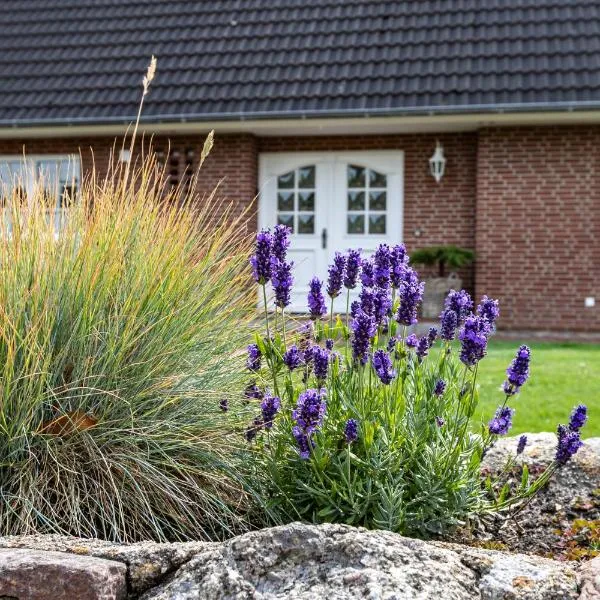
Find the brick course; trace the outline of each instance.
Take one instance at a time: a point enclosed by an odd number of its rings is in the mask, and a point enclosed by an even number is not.
[[[204,164],[199,180],[199,192],[206,195],[219,183],[218,195],[231,201],[237,214],[246,209],[256,196],[259,152],[392,149],[405,151],[404,240],[409,249],[439,244],[452,244],[477,250],[476,266],[461,272],[466,288],[475,288],[477,298],[485,293],[501,299],[502,313],[500,327],[504,329],[600,332],[600,189],[595,173],[600,157],[600,128],[568,127],[490,129],[461,133],[358,136],[257,137],[247,134],[216,136],[213,151]],[[0,154],[77,153],[81,150],[84,171],[89,170],[94,160],[98,173],[106,172],[114,139],[89,137],[36,140],[0,140]],[[180,166],[192,148],[196,163],[205,137],[200,136],[172,136],[170,148],[178,151]],[[437,139],[443,144],[447,160],[445,176],[438,185],[429,174],[428,163]],[[164,136],[152,139],[153,147],[165,152],[170,142]],[[583,307],[584,296],[595,296],[598,305],[591,310]],[[248,229],[256,229],[255,209],[250,210]]]

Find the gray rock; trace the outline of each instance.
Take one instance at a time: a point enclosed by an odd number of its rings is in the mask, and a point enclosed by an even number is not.
[[[0,549],[0,598],[13,598],[20,600],[122,600],[126,594],[126,567],[121,563],[98,558],[43,551],[22,549]]]
[[[600,599],[600,557],[597,557],[587,563],[585,563],[578,573],[579,577],[580,595],[579,600],[596,600]]]
[[[440,599],[447,600],[566,600],[578,598],[576,574],[569,565],[537,557],[514,555],[447,544],[426,542],[402,537],[389,532],[364,530],[340,525],[309,525],[294,523],[289,525],[249,533],[208,549],[180,568],[168,581],[145,594],[142,600],[246,600],[304,599],[327,598],[333,599],[412,600]]]
[[[584,439],[584,445],[568,464],[560,468],[547,485],[525,509],[516,513],[514,519],[497,519],[476,534],[480,537],[501,542],[513,551],[532,552],[547,555],[559,554],[564,541],[559,533],[567,530],[575,519],[600,520],[600,438]],[[556,435],[552,433],[528,434],[529,443],[522,456],[516,458],[515,482],[520,479],[520,469],[523,463],[527,463],[531,476],[535,477],[553,460],[556,449]],[[515,455],[518,437],[509,437],[498,441],[486,457],[484,466],[494,472],[502,470],[508,457]]]
[[[143,542],[125,545],[94,539],[85,539],[56,535],[32,535],[30,536],[12,536],[0,538],[0,548],[26,548],[73,553],[79,555],[103,558],[124,563],[127,567],[127,576],[129,592],[137,596],[159,582],[169,573],[175,570],[196,554],[213,545],[205,542],[165,543]]]

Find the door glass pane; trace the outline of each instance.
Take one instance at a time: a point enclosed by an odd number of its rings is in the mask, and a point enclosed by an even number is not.
[[[278,211],[294,211],[294,195],[293,191],[280,191],[278,194]]]
[[[299,203],[298,207],[299,211],[314,211],[315,205],[315,196],[314,192],[305,192],[303,191],[298,194]]]
[[[286,225],[287,226],[291,228],[293,234],[294,232],[294,215],[292,214],[284,214],[280,213],[278,216],[278,224]]]
[[[365,222],[365,218],[363,214],[348,214],[347,219],[347,228],[348,234],[361,234],[365,233],[364,228]]]
[[[370,191],[369,196],[369,210],[376,211],[386,211],[386,191]]]
[[[298,217],[298,234],[314,234],[314,214],[300,214]]]
[[[284,189],[294,188],[294,175],[296,174],[292,171],[281,175],[278,178],[278,188],[286,188]]]
[[[315,187],[315,166],[308,166],[302,168],[298,170],[298,188],[303,188],[303,189]]]
[[[365,210],[365,195],[364,191],[348,191],[348,210],[352,211],[361,210]]]
[[[383,188],[387,187],[387,178],[385,174],[382,174],[372,170],[369,170],[369,187],[374,188]]]
[[[369,234],[386,234],[386,218],[385,214],[377,215],[371,214],[369,217]]]
[[[354,165],[348,165],[347,180],[348,188],[361,188],[365,187],[365,169],[362,167]]]

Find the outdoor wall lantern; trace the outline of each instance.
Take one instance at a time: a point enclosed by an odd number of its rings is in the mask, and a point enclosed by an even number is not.
[[[437,141],[435,150],[433,154],[429,160],[430,172],[433,178],[434,178],[438,184],[442,178],[444,174],[446,161],[444,154],[443,148],[439,141]]]

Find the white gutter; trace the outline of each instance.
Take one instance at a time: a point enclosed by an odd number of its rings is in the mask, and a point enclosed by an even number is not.
[[[414,114],[390,115],[366,114],[343,117],[331,115],[326,117],[239,119],[224,118],[206,119],[188,117],[177,120],[172,117],[165,121],[143,121],[140,125],[140,131],[150,134],[184,134],[203,133],[213,129],[220,133],[249,133],[261,136],[322,135],[360,135],[394,133],[461,131],[475,130],[487,127],[496,127],[538,125],[600,124],[600,108],[594,103],[589,103],[589,110],[542,110],[527,112],[456,113],[446,114]],[[0,122],[0,139],[15,139],[90,136],[94,137],[105,136],[113,137],[123,135],[131,125],[130,121],[118,123],[99,123],[81,122],[66,124],[59,122],[26,126],[7,125]]]

